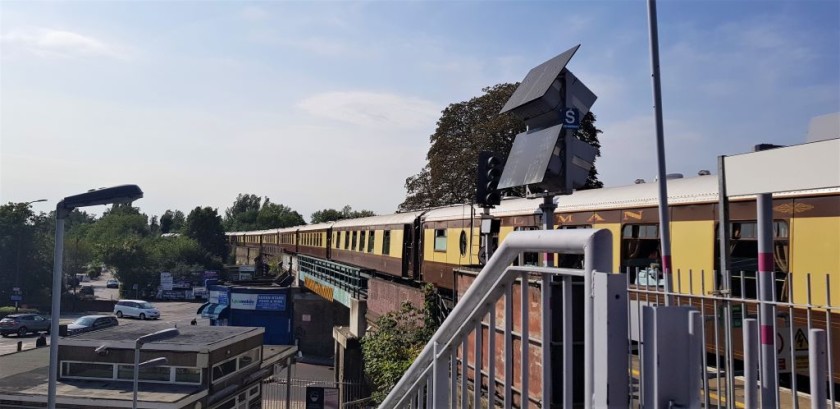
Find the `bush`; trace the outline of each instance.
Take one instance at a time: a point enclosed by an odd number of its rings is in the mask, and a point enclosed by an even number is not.
[[[38,309],[26,308],[19,308],[17,312],[15,312],[15,306],[4,306],[0,308],[0,320],[8,315],[18,313],[38,313]]]

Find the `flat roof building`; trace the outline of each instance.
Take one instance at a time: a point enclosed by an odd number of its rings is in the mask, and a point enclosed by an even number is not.
[[[163,366],[140,369],[138,399],[138,408],[207,409],[242,407],[261,407],[262,396],[261,381],[274,373],[275,364],[292,365],[297,348],[293,346],[263,345],[264,328],[215,326],[184,326],[178,328],[180,335],[171,339],[142,345],[140,362],[162,357],[168,360]],[[56,401],[58,408],[108,408],[131,407],[133,395],[133,364],[136,338],[171,327],[165,323],[133,323],[61,339],[59,346],[59,376]],[[0,408],[21,408],[44,407],[47,401],[49,358],[49,348],[39,348],[0,357]]]

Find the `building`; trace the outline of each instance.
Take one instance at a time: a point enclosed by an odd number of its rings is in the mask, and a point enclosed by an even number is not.
[[[265,328],[264,339],[265,344],[280,345],[294,344],[293,305],[289,287],[261,286],[243,286],[209,285],[208,290],[208,301],[198,309],[197,313],[209,319],[212,326],[252,326]]]
[[[262,381],[275,372],[275,365],[286,367],[292,365],[297,349],[293,346],[263,344],[264,328],[215,326],[186,326],[178,328],[181,334],[172,339],[142,345],[140,362],[161,357],[168,359],[165,365],[151,368],[141,368],[138,401],[138,408],[183,409],[260,408],[262,400]],[[57,387],[57,408],[108,408],[131,407],[133,395],[133,369],[135,340],[144,335],[167,328],[169,323],[133,323],[61,339],[59,347],[59,379]],[[44,407],[47,401],[49,358],[49,348],[40,348],[0,357],[0,408],[23,408]]]

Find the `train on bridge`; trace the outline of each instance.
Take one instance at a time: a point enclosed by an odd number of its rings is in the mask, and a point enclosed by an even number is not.
[[[506,198],[486,215],[478,205],[461,204],[422,210],[270,230],[226,233],[237,254],[237,263],[253,265],[255,258],[285,260],[294,274],[301,258],[313,258],[356,268],[367,277],[416,288],[428,282],[455,302],[468,281],[460,279],[465,268],[479,270],[484,261],[484,249],[497,247],[512,231],[541,229],[542,219],[541,200]],[[755,315],[757,297],[758,243],[756,196],[729,196],[729,255],[731,275],[719,274],[719,184],[715,174],[668,180],[669,207],[674,291],[692,304],[705,297],[722,297],[740,301],[740,315],[735,322]],[[777,311],[786,318],[788,328],[830,328],[835,337],[840,331],[840,250],[840,187],[803,189],[773,194],[773,254]],[[629,285],[639,284],[637,274],[647,279],[660,263],[659,242],[658,189],[656,183],[638,183],[633,185],[580,191],[555,198],[554,229],[601,228],[613,232],[612,268],[615,273],[626,274]],[[796,331],[780,330],[778,335],[787,348],[779,353],[788,372],[801,365],[791,347]],[[834,383],[840,385],[840,343],[831,342]],[[555,260],[560,267],[577,267],[582,256],[557,254]],[[707,338],[707,351],[722,354],[716,336]],[[723,315],[708,303],[704,306],[708,318]],[[538,254],[526,255],[521,261],[527,264],[538,264]],[[740,347],[735,346],[734,356],[740,357]],[[736,330],[731,336],[735,339],[741,333]]]

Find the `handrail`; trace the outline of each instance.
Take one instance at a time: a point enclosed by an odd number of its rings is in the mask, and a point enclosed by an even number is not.
[[[403,404],[409,393],[418,382],[422,381],[432,366],[435,356],[435,343],[440,347],[451,343],[468,324],[480,316],[487,301],[499,299],[505,285],[511,285],[516,278],[516,274],[508,274],[508,267],[521,252],[546,252],[584,255],[584,282],[585,290],[584,313],[587,318],[585,325],[585,355],[584,366],[587,370],[587,379],[585,391],[587,408],[592,408],[593,385],[594,379],[592,370],[594,357],[592,342],[593,338],[592,274],[597,271],[608,272],[612,269],[612,257],[596,257],[596,253],[612,255],[612,233],[605,229],[573,229],[575,230],[531,231],[518,231],[509,234],[470,286],[464,295],[409,368],[381,404],[379,408],[395,408]]]

